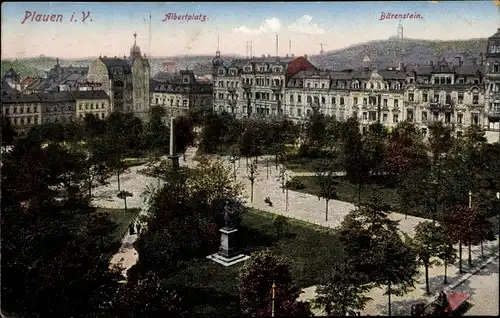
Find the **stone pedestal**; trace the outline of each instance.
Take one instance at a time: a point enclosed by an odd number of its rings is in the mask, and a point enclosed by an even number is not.
[[[212,260],[215,262],[227,267],[241,262],[246,260],[250,257],[243,254],[239,254],[235,246],[235,237],[238,230],[236,229],[226,227],[219,230],[221,233],[221,244],[217,253],[207,256],[207,258]]]
[[[170,161],[170,164],[172,168],[178,168],[179,166],[179,156],[173,155],[175,156],[170,156],[168,157]]]

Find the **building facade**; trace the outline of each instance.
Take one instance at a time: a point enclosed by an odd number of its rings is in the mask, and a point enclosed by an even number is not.
[[[134,39],[134,44],[131,48],[129,57],[120,58],[116,57],[111,58],[105,57],[100,57],[92,62],[89,68],[88,74],[86,79],[88,83],[97,83],[101,84],[100,89],[104,90],[110,98],[110,111],[130,112],[142,119],[146,119],[150,108],[150,87],[150,66],[146,56],[142,55],[139,47]]]
[[[186,113],[188,110],[197,108],[208,109],[213,109],[213,87],[211,83],[204,83],[197,80],[193,72],[189,70],[183,70],[178,73],[167,78],[161,79],[157,77],[151,81],[151,106],[160,106],[165,109],[167,117],[177,116]]]
[[[234,113],[238,117],[256,117],[284,115],[284,101],[286,82],[289,77],[303,70],[316,68],[304,57],[295,58],[294,56],[278,57],[264,56],[260,58],[236,59],[225,65],[218,49],[212,63],[214,111]]]
[[[500,141],[500,27],[495,34],[488,39],[487,51],[485,55],[485,85],[486,91],[485,100],[487,112],[487,129],[490,134],[498,133],[498,138]],[[482,55],[481,60],[482,62]]]
[[[23,94],[19,93],[11,94],[2,94],[2,111],[3,117],[10,121],[14,129],[19,132],[25,132],[31,127],[38,124],[56,122],[65,122],[84,119],[85,114],[90,113],[94,114],[98,118],[103,119],[108,115],[109,105],[109,98],[104,91],[86,91],[74,92],[66,91],[64,92],[54,92],[34,94]]]

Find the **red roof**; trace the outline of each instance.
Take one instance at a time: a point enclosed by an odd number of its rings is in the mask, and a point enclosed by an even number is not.
[[[447,291],[446,294],[449,305],[449,306],[446,311],[451,312],[457,309],[464,302],[472,296],[468,293],[456,291]]]
[[[308,70],[312,69],[317,70],[317,68],[312,64],[304,57],[301,56],[291,61],[288,65],[287,72],[287,76],[290,77],[294,75],[303,70]]]
[[[33,83],[37,80],[36,78],[26,77],[26,78],[22,80],[20,84],[23,85],[29,85]]]

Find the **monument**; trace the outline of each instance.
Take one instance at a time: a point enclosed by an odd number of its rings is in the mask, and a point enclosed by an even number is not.
[[[171,116],[170,129],[170,141],[169,158],[171,163],[171,167],[175,169],[179,167],[179,156],[175,153],[175,149],[174,144],[175,146],[174,140],[175,142],[174,135],[174,130],[175,118]]]
[[[208,256],[207,257],[215,262],[227,267],[241,262],[246,260],[250,257],[239,252],[235,246],[236,239],[236,235],[238,230],[235,225],[235,221],[237,216],[237,211],[234,210],[238,207],[232,201],[227,200],[224,207],[224,227],[219,230],[221,233],[221,240],[220,247],[218,252]]]

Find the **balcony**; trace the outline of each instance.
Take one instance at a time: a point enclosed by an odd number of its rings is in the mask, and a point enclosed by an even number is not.
[[[236,92],[236,88],[234,87],[228,87],[227,89],[229,93],[234,94]]]
[[[249,90],[252,86],[251,84],[247,83],[242,83],[242,88],[245,90]]]
[[[272,90],[276,92],[281,91],[283,87],[281,86],[283,85],[280,85],[272,84],[271,87]]]

